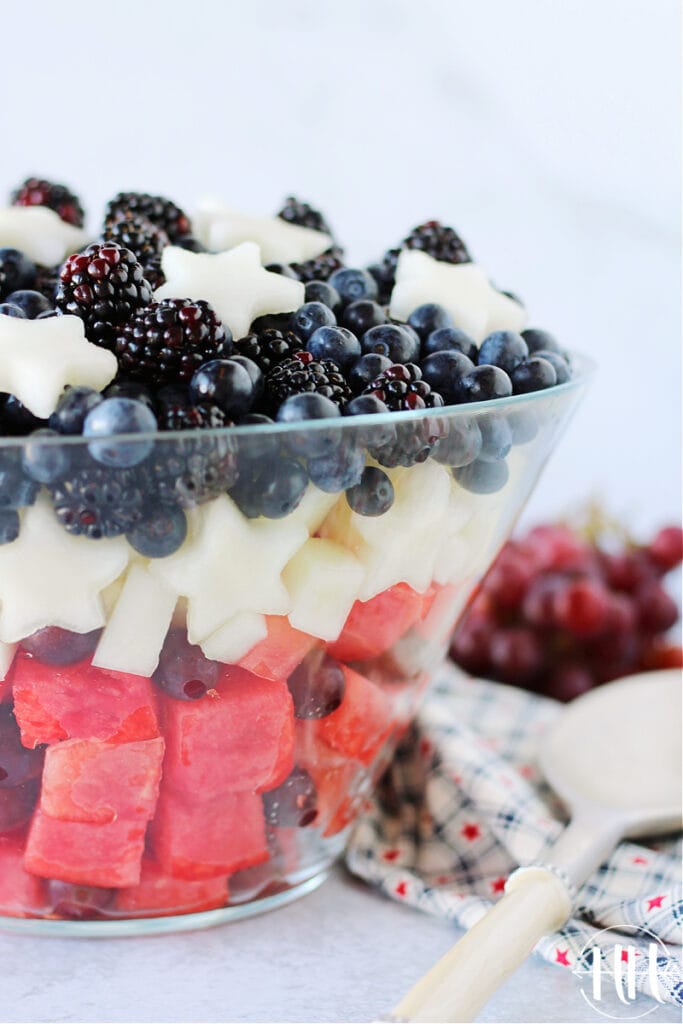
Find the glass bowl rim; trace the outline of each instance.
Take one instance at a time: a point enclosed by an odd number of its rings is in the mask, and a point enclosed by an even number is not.
[[[28,443],[47,447],[66,445],[71,447],[112,440],[139,443],[171,444],[216,438],[280,437],[317,431],[374,428],[389,425],[416,423],[430,419],[449,420],[489,411],[502,411],[535,404],[581,389],[596,372],[597,364],[591,357],[577,351],[569,351],[573,375],[569,381],[546,389],[479,402],[462,403],[433,408],[351,416],[343,416],[293,422],[276,422],[265,424],[247,424],[215,428],[100,435],[96,438],[79,435],[62,435],[48,436],[32,434],[18,436],[0,437],[0,449],[22,448]]]

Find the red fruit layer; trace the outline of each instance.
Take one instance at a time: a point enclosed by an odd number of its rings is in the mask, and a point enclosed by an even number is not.
[[[38,811],[34,817],[29,834],[24,863],[28,872],[40,876],[84,885],[108,888],[138,885],[145,837],[145,823],[127,821],[123,818],[107,824],[98,824],[87,822],[61,821]]]
[[[144,857],[142,863],[139,885],[119,890],[116,895],[115,908],[119,913],[126,914],[141,912],[149,916],[167,916],[175,914],[199,912],[215,909],[224,906],[227,902],[229,893],[226,876],[193,881],[175,878],[164,872],[154,860]]]
[[[239,664],[245,670],[266,679],[275,681],[287,678],[319,641],[307,634],[293,628],[285,616],[266,616],[266,624],[268,635],[243,657]]]
[[[25,917],[44,914],[48,909],[44,881],[26,871],[24,865],[24,849],[26,836],[24,832],[13,831],[11,834],[0,836],[0,913],[10,916]]]
[[[378,656],[386,651],[424,615],[426,595],[418,593],[405,583],[399,583],[365,602],[355,602],[338,639],[328,647],[329,653],[340,661],[362,661]]]
[[[349,668],[344,668],[345,684],[344,698],[338,709],[326,717],[309,723],[311,727],[319,738],[330,747],[366,765],[372,761],[393,729],[392,703],[389,697],[372,682]]]

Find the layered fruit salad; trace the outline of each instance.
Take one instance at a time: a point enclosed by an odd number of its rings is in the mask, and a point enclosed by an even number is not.
[[[35,178],[23,182],[0,213],[0,912],[6,916],[78,919],[171,915],[224,908],[295,887],[319,874],[342,847],[348,827],[412,716],[430,672],[447,648],[450,631],[528,494],[575,398],[571,359],[549,332],[529,327],[521,300],[493,285],[454,230],[433,220],[420,225],[370,268],[352,266],[323,215],[291,197],[276,216],[248,216],[210,199],[191,217],[167,198],[126,191],[108,202],[100,229],[86,232],[81,201],[65,186]]]

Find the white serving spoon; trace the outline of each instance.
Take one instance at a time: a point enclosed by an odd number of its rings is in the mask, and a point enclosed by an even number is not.
[[[518,868],[508,879],[503,898],[425,975],[397,1005],[388,1020],[415,1022],[470,1022],[493,993],[531,953],[538,940],[561,927],[570,916],[578,887],[602,864],[621,838],[670,832],[680,827],[682,815],[681,738],[681,695],[683,678],[679,669],[646,673],[618,680],[585,694],[566,707],[542,741],[539,760],[544,775],[571,812],[571,823],[545,855],[544,861]]]

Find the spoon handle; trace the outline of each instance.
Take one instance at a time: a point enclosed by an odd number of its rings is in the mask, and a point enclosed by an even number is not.
[[[527,958],[540,938],[560,927],[570,915],[572,902],[569,890],[558,873],[544,867],[528,867],[513,873],[507,883],[504,896],[413,988],[396,1006],[389,1020],[415,1022],[470,1022],[493,993]]]

